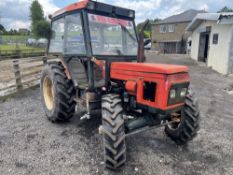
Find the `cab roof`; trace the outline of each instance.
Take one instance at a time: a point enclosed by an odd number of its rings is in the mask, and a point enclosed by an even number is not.
[[[86,8],[90,0],[83,0],[78,2],[77,2],[67,6],[59,10],[54,13],[53,14],[52,16],[53,18],[60,15],[65,13],[68,12],[76,10],[85,8],[85,6]]]
[[[94,11],[97,11],[110,14],[114,13],[114,14],[118,16],[122,16],[135,19],[135,11],[133,10],[128,9],[114,6],[102,3],[96,1],[86,0],[81,0],[77,2],[67,6],[59,10],[54,13],[53,12],[52,18],[54,18],[66,13],[69,12],[76,11],[74,10],[86,9]]]

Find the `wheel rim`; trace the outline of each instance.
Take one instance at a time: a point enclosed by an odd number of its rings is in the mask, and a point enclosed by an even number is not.
[[[43,93],[45,104],[48,110],[52,110],[54,106],[54,94],[52,82],[50,78],[46,76],[43,81]]]
[[[169,129],[174,130],[178,129],[181,123],[181,112],[176,112],[178,113],[172,113],[171,115],[171,119],[172,123],[168,124]]]

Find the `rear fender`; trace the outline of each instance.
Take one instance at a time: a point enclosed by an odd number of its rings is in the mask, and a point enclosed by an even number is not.
[[[69,70],[67,65],[64,60],[61,59],[59,60],[63,66],[65,70],[65,74],[68,79],[71,80],[72,78],[70,70]]]

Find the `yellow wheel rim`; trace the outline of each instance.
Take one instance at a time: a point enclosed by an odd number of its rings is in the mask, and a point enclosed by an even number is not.
[[[54,95],[53,86],[52,82],[50,78],[46,76],[43,81],[43,93],[45,104],[48,110],[52,110],[54,106]]]

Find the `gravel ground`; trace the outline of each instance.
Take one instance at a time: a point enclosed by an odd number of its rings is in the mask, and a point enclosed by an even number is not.
[[[202,116],[201,124],[201,128],[197,137],[186,146],[180,147],[177,146],[165,136],[162,128],[133,136],[127,138],[127,156],[128,160],[126,166],[116,173],[104,169],[101,142],[101,138],[97,133],[100,120],[94,119],[87,121],[79,121],[78,113],[69,123],[61,124],[53,124],[47,121],[42,108],[38,87],[21,93],[0,103],[0,175],[31,174],[61,175],[78,174],[138,174],[143,175],[156,174],[173,175],[222,174],[233,175],[233,96],[226,91],[232,89],[233,85],[233,79],[219,74],[203,65],[199,65],[193,61],[182,56],[158,56],[154,54],[148,54],[148,62],[164,62],[190,66],[190,73],[192,80],[192,86],[199,100],[200,108]]]

